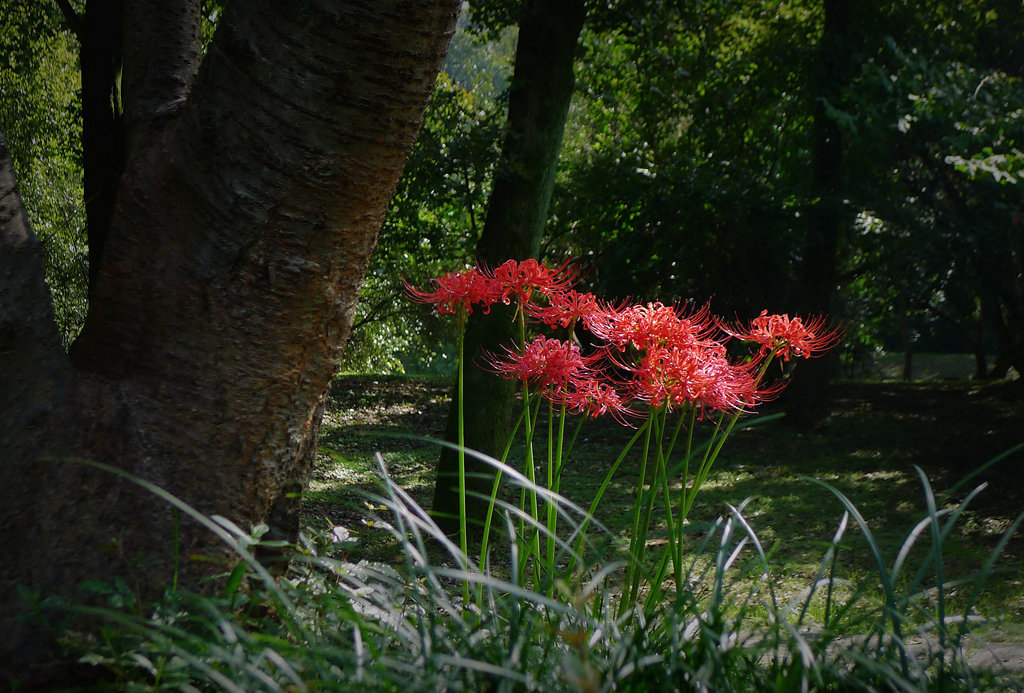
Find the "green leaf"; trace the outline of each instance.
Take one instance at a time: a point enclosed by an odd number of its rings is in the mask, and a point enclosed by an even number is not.
[[[236,594],[246,574],[247,565],[244,560],[239,560],[226,581],[224,589],[227,598],[233,601]]]

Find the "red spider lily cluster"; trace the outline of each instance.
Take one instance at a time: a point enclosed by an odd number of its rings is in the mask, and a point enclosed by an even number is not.
[[[700,412],[742,412],[778,393],[780,385],[760,386],[766,361],[777,356],[787,361],[792,357],[818,357],[837,343],[842,330],[829,328],[823,316],[807,320],[764,312],[745,327],[728,327],[705,307],[688,313],[675,306],[653,303],[642,305],[613,305],[573,288],[576,276],[567,264],[551,269],[533,259],[520,262],[509,260],[494,270],[478,267],[432,279],[432,292],[405,285],[415,301],[434,304],[439,312],[470,314],[475,307],[487,312],[495,302],[516,303],[522,314],[552,329],[568,329],[566,340],[540,336],[525,344],[490,357],[488,367],[505,378],[516,379],[540,392],[543,397],[574,412],[595,416],[609,413],[620,421],[635,413],[628,407],[631,402],[673,409],[691,407]],[[730,337],[761,345],[752,357],[738,362],[727,357],[726,342]],[[578,326],[600,341],[591,353],[583,354],[573,335]],[[617,379],[608,374],[626,374]]]
[[[842,335],[840,330],[828,330],[825,319],[821,316],[813,318],[805,325],[799,317],[790,318],[787,314],[777,315],[769,315],[766,310],[751,322],[749,329],[745,332],[731,333],[742,339],[755,342],[761,345],[760,351],[762,355],[773,353],[787,362],[793,355],[806,358],[818,355],[829,349],[837,343]]]

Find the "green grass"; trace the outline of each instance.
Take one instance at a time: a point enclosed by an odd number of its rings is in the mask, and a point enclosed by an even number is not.
[[[692,513],[681,589],[645,582],[638,608],[622,613],[619,608],[633,484],[628,467],[615,481],[596,517],[580,575],[542,575],[539,583],[521,574],[514,543],[496,541],[490,566],[483,570],[437,529],[423,509],[431,495],[436,446],[421,437],[440,434],[445,412],[446,383],[417,379],[364,377],[337,382],[325,420],[324,448],[305,507],[307,527],[287,575],[272,577],[252,556],[255,537],[203,515],[158,489],[146,487],[219,536],[239,558],[219,587],[200,594],[170,590],[159,604],[140,604],[124,584],[90,586],[109,606],[66,605],[65,655],[89,673],[89,690],[368,691],[590,691],[703,690],[726,691],[999,691],[1024,689],[1024,675],[973,658],[986,641],[1024,642],[1022,542],[1008,538],[1021,521],[1020,452],[982,474],[997,492],[973,494],[971,483],[944,501],[944,491],[1020,435],[1016,390],[1000,386],[845,383],[838,388],[835,410],[821,430],[800,434],[775,419],[741,429],[729,442]],[[586,506],[629,432],[592,422],[584,431],[562,478],[567,500]],[[571,534],[584,519],[567,504],[558,528]],[[507,498],[518,496],[512,469]],[[991,568],[1000,551],[1004,573]],[[656,526],[649,539],[662,541]],[[990,617],[979,631],[977,617]]]
[[[797,432],[778,420],[736,431],[701,491],[691,518],[694,528],[693,541],[732,504],[748,501],[744,513],[764,543],[772,547],[773,576],[783,598],[797,593],[813,576],[824,545],[829,541],[844,510],[837,500],[816,486],[813,479],[824,480],[852,499],[865,515],[884,555],[892,557],[925,509],[921,485],[912,465],[924,467],[940,492],[1020,439],[1024,417],[1008,385],[983,388],[967,382],[942,382],[926,384],[844,383],[837,386],[835,410],[820,430]],[[449,385],[440,380],[366,376],[339,381],[331,400],[332,412],[325,423],[323,444],[336,457],[322,456],[307,503],[311,522],[320,526],[344,524],[363,541],[362,551],[392,558],[394,548],[384,533],[362,524],[366,509],[355,490],[372,488],[376,482],[374,452],[381,451],[396,481],[423,505],[429,506],[438,447],[407,437],[441,435]],[[996,487],[983,492],[944,546],[950,574],[963,575],[973,573],[1024,505],[1024,484],[1017,479],[1021,453],[982,478]],[[586,508],[630,432],[597,420],[586,424],[563,474],[562,495]],[[1024,568],[1020,559],[1024,542],[1018,537],[1007,546],[1001,565],[1007,567],[984,593],[978,609],[1024,623]],[[635,470],[626,463],[608,490],[597,513],[600,519],[624,544],[635,483]],[[839,560],[844,576],[857,581],[876,569],[854,527]]]
[[[930,691],[1005,691],[1024,685],[1018,674],[971,663],[958,622],[940,618],[957,612],[942,607],[943,589],[928,579],[896,579],[894,567],[880,567],[871,579],[849,584],[837,574],[832,557],[845,546],[844,532],[867,523],[853,503],[840,498],[853,519],[820,549],[814,576],[800,593],[784,599],[773,585],[774,566],[743,508],[733,509],[711,525],[686,562],[686,592],[657,600],[644,609],[617,616],[615,564],[598,555],[586,583],[561,584],[556,599],[488,571],[481,572],[429,520],[413,499],[390,479],[382,457],[378,461],[383,486],[369,502],[380,509],[380,525],[399,548],[396,564],[338,558],[331,537],[308,533],[287,577],[275,580],[251,555],[252,539],[151,486],[146,487],[219,536],[240,558],[220,593],[202,594],[172,591],[158,604],[143,605],[121,598],[123,590],[98,591],[112,597],[109,608],[69,606],[69,623],[89,625],[64,637],[70,653],[84,665],[102,673],[88,690],[367,691],[488,690],[594,691],[701,690],[728,691]],[[458,584],[470,584],[470,601],[460,601]],[[876,579],[886,594],[884,604],[874,596]],[[868,552],[879,552],[878,544],[866,535]],[[922,515],[942,521],[933,507]],[[929,557],[937,570],[943,553]]]

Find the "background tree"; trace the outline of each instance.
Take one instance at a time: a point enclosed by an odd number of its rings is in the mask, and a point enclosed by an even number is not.
[[[78,41],[73,32],[68,30],[56,3],[29,3],[18,0],[0,0],[0,121],[8,137],[8,146],[17,171],[22,195],[31,202],[34,231],[42,242],[45,269],[52,296],[55,315],[65,345],[69,344],[80,330],[85,317],[88,287],[88,264],[81,168],[81,82],[77,59]]]
[[[889,313],[889,306],[905,305],[910,333],[944,326],[963,342],[951,346],[975,353],[976,376],[1004,376],[1012,363],[1020,371],[1019,317],[1024,298],[1019,279],[1022,273],[1019,225],[1022,128],[1017,114],[1021,106],[1020,8],[1018,3],[972,4],[933,2],[914,5],[892,4],[879,15],[877,50],[864,61],[851,86],[848,102],[858,108],[836,110],[847,141],[852,203],[861,210],[861,221],[846,268],[854,286],[892,287],[868,310],[877,316]],[[997,352],[993,369],[988,371],[986,353]],[[904,316],[892,314],[890,324]]]
[[[817,47],[818,58],[817,67],[811,74],[811,93],[814,100],[813,117],[813,142],[807,231],[798,268],[798,290],[795,307],[800,315],[834,314],[837,303],[839,260],[842,241],[854,219],[845,201],[843,136],[834,109],[843,102],[850,80],[856,49],[851,21],[859,9],[846,0],[823,0],[822,32]],[[827,391],[834,359],[824,358],[804,361],[797,366],[788,393],[787,417],[790,422],[806,427],[817,423],[827,415]]]
[[[418,285],[472,260],[486,211],[486,201],[497,156],[503,107],[496,94],[477,83],[478,76],[460,65],[453,71],[463,82],[456,82],[448,73],[450,66],[440,75],[425,114],[424,125],[390,206],[362,291],[351,339],[344,354],[343,369],[369,372],[453,373],[454,336],[450,322],[421,310],[405,296],[403,280]],[[491,65],[483,65],[481,71],[491,71]],[[459,38],[467,41],[464,31]]]
[[[484,224],[476,249],[477,261],[493,268],[508,259],[524,260],[538,255],[547,218],[570,100],[574,89],[574,66],[578,36],[584,23],[584,0],[523,0],[519,8],[515,67],[509,88],[508,116]],[[511,431],[514,383],[488,372],[483,366],[487,353],[495,353],[511,342],[514,333],[510,310],[497,307],[487,313],[472,313],[467,322],[464,352],[467,365],[462,404],[455,391],[448,417],[446,440],[458,441],[459,411],[464,417],[465,447],[499,458]],[[434,509],[458,507],[457,479],[459,455],[451,448],[443,448],[439,460],[433,505]],[[482,519],[492,484],[493,470],[469,457],[466,462],[467,486],[473,493],[469,516]],[[457,523],[450,515],[437,515],[446,530],[457,531]]]
[[[86,322],[68,357],[61,344],[42,271],[41,250],[23,210],[5,145],[0,155],[0,413],[1,419],[0,522],[4,543],[2,630],[4,665],[37,660],[39,644],[15,620],[19,583],[49,594],[67,594],[82,577],[130,576],[144,592],[177,578],[184,585],[210,569],[183,557],[215,551],[202,532],[183,524],[145,492],[71,458],[110,463],[162,486],[209,514],[220,514],[245,527],[264,522],[285,533],[295,530],[298,497],[313,464],[322,400],[351,323],[358,290],[384,211],[411,146],[458,12],[457,2],[308,3],[246,2],[227,6],[202,64],[198,2],[163,0],[124,7],[119,38],[83,32],[83,40],[120,40],[102,51],[125,60],[120,91],[125,159],[122,176],[108,175],[100,185],[116,186],[109,220],[89,214],[89,250],[99,250]],[[110,84],[83,81],[83,103],[95,87],[110,96]],[[94,7],[104,18],[109,5],[90,3],[82,23],[89,27]],[[160,547],[172,535],[179,538],[173,556]]]

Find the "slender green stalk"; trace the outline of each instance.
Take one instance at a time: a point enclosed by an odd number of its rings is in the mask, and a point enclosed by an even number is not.
[[[729,432],[722,434],[722,424],[725,417],[724,413],[717,419],[715,428],[711,435],[710,444],[705,448],[705,453],[689,487],[684,484],[682,490],[684,497],[683,507],[680,513],[681,520],[687,517],[705,477],[710,470]],[[732,423],[737,419],[739,415],[734,415]]]
[[[666,455],[659,455],[658,466],[665,511],[666,528],[668,540],[664,552],[672,559],[676,585],[678,590],[682,582],[682,568],[681,561],[677,559],[681,552],[677,547],[682,541],[682,525],[680,524],[677,531],[674,520],[671,501],[671,495],[666,468]],[[660,583],[665,570],[661,568],[654,582]]]
[[[693,435],[696,422],[697,411],[696,407],[690,407],[685,453],[681,478],[681,485],[677,515],[679,523],[680,540],[677,544],[676,564],[682,564],[683,543],[682,536],[685,525],[686,515],[684,511],[689,468],[689,464],[693,453]],[[682,415],[678,421],[683,422]]]
[[[484,571],[486,563],[490,532],[492,523],[494,509],[502,478],[502,467],[497,467],[490,498],[488,503],[481,543],[479,562],[480,570]],[[524,411],[516,422],[504,448],[500,461],[505,464],[519,428],[522,424],[526,415]]]
[[[565,436],[565,405],[561,405],[558,420],[558,433],[555,435],[555,406],[548,403],[548,466],[547,475],[548,489],[557,494],[562,466],[562,442]],[[558,510],[552,502],[548,501],[545,505],[547,509],[546,564],[548,582],[547,593],[549,598],[554,596],[555,584],[555,533],[558,528]]]
[[[524,423],[526,439],[526,445],[524,459],[524,474],[529,482],[529,489],[523,489],[520,498],[520,510],[528,514],[535,524],[539,524],[539,505],[536,490],[535,457],[533,448],[535,428],[540,406],[540,397],[537,398],[537,403],[531,414],[530,407],[529,389],[525,385],[523,390],[524,408],[527,414]],[[522,568],[524,571],[527,563],[525,558],[532,553],[534,557],[533,565],[535,579],[540,580],[540,550],[539,535],[535,528],[531,529],[531,533],[528,537],[525,520],[521,516],[519,525],[521,540],[523,544],[523,558]],[[526,504],[527,496],[530,504],[527,511]]]
[[[463,554],[468,556],[468,537],[466,491],[465,450],[464,405],[464,350],[466,319],[466,312],[465,308],[460,307],[458,314],[458,359],[457,386],[458,460],[459,530],[460,548]],[[466,604],[469,600],[469,584],[463,581],[463,596]]]
[[[571,557],[567,572],[570,576],[575,568],[577,555],[582,555],[587,530],[599,504],[616,473],[619,467],[641,435],[645,433],[650,424],[649,418],[634,434],[625,446],[609,469],[590,505],[586,516],[581,524],[575,549]]]
[[[639,568],[638,563],[635,557],[643,505],[647,463],[650,447],[652,429],[654,425],[655,411],[652,407],[645,426],[644,448],[642,453],[634,500],[632,530],[630,540],[623,594],[619,609],[620,617],[627,610],[630,600],[629,595],[634,578],[634,571]]]
[[[566,409],[565,405],[560,406],[558,433],[554,434],[554,407],[549,405],[548,416],[548,455],[547,488],[557,494],[560,488],[560,477],[563,460],[563,445],[565,430]],[[546,565],[548,582],[547,591],[547,597],[553,597],[555,573],[555,540],[557,529],[557,508],[550,500],[546,505],[547,512]]]
[[[668,413],[667,403],[652,413],[654,427],[653,434],[653,448],[655,455],[654,466],[650,484],[646,487],[643,516],[636,537],[636,544],[632,560],[636,560],[638,569],[634,574],[629,606],[634,605],[639,597],[643,562],[646,556],[647,540],[650,529],[654,503],[660,490],[664,491],[668,500],[665,458],[663,452],[663,445]],[[670,541],[674,529],[671,517],[667,517]],[[651,582],[651,586],[660,581],[659,577]],[[668,506],[668,516],[672,512]]]

